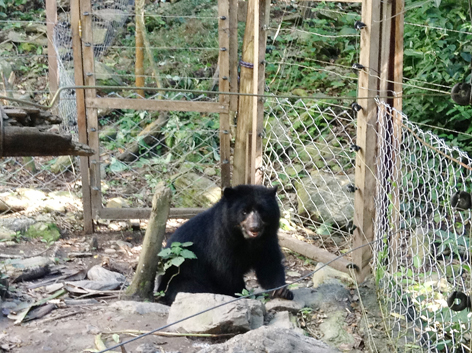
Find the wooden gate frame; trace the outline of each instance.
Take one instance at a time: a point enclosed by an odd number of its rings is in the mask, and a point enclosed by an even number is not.
[[[234,116],[234,112],[230,114],[230,104],[234,110],[234,99],[230,100],[229,95],[220,94],[218,102],[198,102],[132,99],[116,98],[97,98],[95,89],[76,89],[76,96],[79,134],[79,141],[88,145],[96,151],[93,156],[80,158],[80,166],[82,178],[83,205],[84,211],[84,230],[87,235],[93,232],[93,219],[147,219],[150,215],[151,208],[104,208],[102,204],[99,147],[99,129],[97,113],[97,109],[104,108],[168,111],[186,111],[218,113],[220,117],[220,135],[221,173],[222,187],[230,185],[230,116]],[[75,85],[80,86],[96,86],[94,66],[93,40],[92,25],[92,9],[90,0],[71,0],[71,25],[73,49]],[[234,62],[237,65],[237,33],[234,29],[234,23],[237,27],[237,7],[230,6],[235,0],[218,0],[219,42],[219,84],[220,92],[237,92],[237,66],[235,71]],[[170,217],[188,218],[200,212],[201,208],[180,208],[170,210]]]

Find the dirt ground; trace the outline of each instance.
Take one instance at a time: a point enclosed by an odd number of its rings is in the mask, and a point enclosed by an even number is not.
[[[99,333],[108,348],[116,344],[113,338],[122,342],[136,336],[137,331],[151,331],[166,324],[166,317],[155,314],[140,315],[136,314],[126,314],[108,307],[111,303],[120,299],[120,291],[93,297],[98,301],[90,305],[65,305],[62,297],[56,301],[56,308],[43,317],[17,326],[5,316],[12,312],[4,311],[0,318],[0,353],[53,352],[68,352],[97,351],[96,337]],[[144,230],[122,230],[110,232],[111,225],[107,225],[108,231],[86,236],[68,234],[50,246],[36,240],[21,240],[13,246],[0,245],[0,254],[4,257],[8,255],[18,255],[29,257],[37,255],[55,258],[56,264],[49,275],[31,282],[17,283],[10,287],[9,298],[5,298],[3,302],[15,304],[22,302],[30,302],[49,297],[45,286],[34,288],[36,283],[57,277],[60,273],[77,271],[81,269],[88,269],[97,264],[109,269],[123,274],[131,281],[141,248]],[[155,352],[146,348],[152,347],[163,353],[170,353],[174,352],[189,353],[197,352],[207,344],[216,343],[215,339],[201,338],[153,336],[142,338],[126,345],[126,352]],[[314,270],[315,263],[284,248],[287,283],[292,283],[302,276]],[[170,235],[183,221],[169,221],[166,236]],[[247,277],[248,288],[255,287],[257,283],[253,274]],[[301,287],[310,286],[311,276],[297,284]],[[354,333],[358,334],[358,320],[350,324]],[[93,237],[98,241],[98,249],[92,251]],[[92,253],[82,257],[71,257],[75,253]],[[365,351],[365,344],[361,344],[356,352]],[[114,352],[121,352],[120,348],[116,348]],[[362,317],[358,312],[357,317]]]

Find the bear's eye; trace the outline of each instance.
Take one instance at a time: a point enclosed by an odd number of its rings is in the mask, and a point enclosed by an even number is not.
[[[249,210],[243,209],[245,210],[241,210],[243,211],[241,212],[243,216],[247,216],[249,214]]]

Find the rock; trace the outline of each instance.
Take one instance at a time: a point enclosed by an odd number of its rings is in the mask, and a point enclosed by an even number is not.
[[[208,176],[215,176],[216,174],[216,172],[214,168],[209,167],[205,168],[205,169],[203,173]]]
[[[14,232],[2,226],[0,226],[0,240],[9,240],[13,238],[16,234],[16,232]]]
[[[304,307],[303,303],[291,300],[287,300],[276,298],[275,298],[266,303],[265,306],[267,311],[276,311],[278,312],[283,311],[287,311],[292,313],[296,313]]]
[[[91,268],[87,271],[87,276],[90,280],[97,281],[114,282],[112,281],[124,283],[126,280],[125,276],[119,273],[107,270],[99,265],[96,265]]]
[[[97,61],[95,64],[95,73],[97,80],[97,85],[109,85],[115,86],[122,85],[123,83],[120,77],[108,66],[101,62]],[[107,33],[107,30],[103,28],[96,28],[96,26],[93,30],[94,36],[94,44],[100,44],[104,41],[104,37]]]
[[[219,307],[192,318],[176,324],[169,328],[174,331],[200,333],[214,333],[243,332],[257,328],[263,325],[265,307],[259,300],[246,299],[242,299],[232,303]],[[178,293],[175,300],[170,309],[168,320],[168,324],[172,323],[207,309],[217,306],[235,299],[232,297],[218,294],[198,293]]]
[[[57,241],[61,235],[58,227],[54,223],[42,222],[37,222],[28,228],[28,230],[23,234],[27,237],[33,239],[38,238],[42,239],[48,243]]]
[[[257,329],[253,330],[241,335],[236,336],[224,343],[214,345],[199,351],[198,353],[334,353],[338,351],[330,347],[324,343],[313,338],[304,336],[292,330],[281,328],[263,326]]]
[[[331,223],[339,228],[345,228],[353,217],[354,211],[354,196],[346,191],[346,187],[354,181],[354,176],[336,175],[319,171],[311,172],[311,177],[303,179],[296,184],[298,204],[298,213],[301,215],[308,215],[315,220],[327,224]]]
[[[206,207],[214,204],[221,198],[221,189],[212,181],[202,176],[192,172],[189,172],[177,177],[174,182],[175,187],[180,191],[186,190],[182,193],[182,197],[186,197],[182,201],[183,206],[192,207]]]
[[[294,330],[301,335],[304,335],[304,331],[297,326],[296,322],[296,318],[291,315],[288,311],[280,311],[282,312],[277,312],[267,326],[272,327],[287,329]]]
[[[329,284],[324,284],[316,288],[299,288],[293,290],[294,297],[294,301],[298,302],[304,306],[302,307],[310,307],[316,309],[322,308],[324,311],[337,309],[344,310],[350,307],[350,297],[351,299],[350,291],[341,284],[337,284],[327,283]]]
[[[319,325],[319,329],[323,334],[323,341],[328,343],[336,347],[345,346],[352,347],[356,344],[355,339],[345,328],[346,323],[345,320],[347,313],[346,311],[330,311],[325,320]]]
[[[297,89],[292,90],[292,94],[295,95],[302,97],[307,97],[308,95],[307,91],[303,89],[299,88],[295,88]]]
[[[124,198],[118,197],[116,197],[109,200],[108,201],[106,205],[107,208],[128,208],[129,206],[127,202]]]
[[[37,222],[31,218],[21,217],[19,218],[6,218],[0,219],[0,224],[1,226],[10,230],[14,232],[22,232],[26,231],[29,227],[35,223]]]
[[[350,285],[354,285],[356,283],[354,279],[349,275],[345,273],[324,265],[323,263],[319,262],[315,268],[315,272],[313,275],[313,287],[318,287],[322,284],[329,283]]]
[[[138,314],[143,315],[147,314],[152,313],[158,314],[163,316],[168,314],[170,309],[168,306],[162,304],[156,303],[143,302],[127,301],[118,301],[111,304],[110,307],[116,310],[118,310],[128,314]]]
[[[45,211],[50,212],[64,213],[66,212],[66,208],[64,204],[62,204],[59,200],[55,199],[48,199],[47,201],[46,199],[42,205]]]
[[[2,213],[11,212],[15,212],[24,210],[28,208],[31,202],[27,199],[13,194],[5,193],[4,193],[0,195],[0,212]]]
[[[50,170],[53,174],[58,174],[69,169],[72,165],[72,160],[70,156],[59,156],[54,163],[54,164],[51,165]]]
[[[159,352],[159,350],[156,345],[149,343],[143,343],[136,348],[136,353],[154,353]]]
[[[18,274],[22,271],[26,271],[32,269],[44,267],[53,264],[53,262],[50,258],[42,257],[37,256],[39,257],[35,257],[24,259],[13,259],[5,261],[5,268],[8,274],[10,275],[14,273]]]
[[[39,202],[46,199],[47,197],[46,193],[42,191],[34,189],[22,188],[20,188],[15,191],[18,195],[23,197],[34,202]]]

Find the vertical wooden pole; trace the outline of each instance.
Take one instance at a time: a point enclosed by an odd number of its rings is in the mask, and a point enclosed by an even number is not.
[[[230,64],[229,60],[230,52],[230,38],[231,32],[230,28],[229,7],[229,0],[219,0],[218,3],[219,29],[219,45],[220,49],[219,56],[219,92],[229,92],[230,88]],[[220,113],[220,152],[221,174],[221,188],[223,189],[231,185],[230,150],[230,113]],[[230,100],[229,96],[220,94],[219,99],[220,103],[228,103]]]
[[[101,199],[101,179],[100,175],[99,142],[99,130],[97,112],[97,108],[89,108],[88,100],[96,97],[96,89],[85,89],[85,99],[87,122],[88,144],[96,153],[89,157],[90,162],[89,167],[89,173],[91,192],[92,216],[95,218],[102,206]],[[91,0],[81,0],[82,43],[84,79],[85,86],[95,86],[94,56],[92,22],[92,11]]]
[[[136,87],[144,87],[145,82],[144,73],[144,42],[143,33],[144,29],[141,25],[145,22],[139,20],[139,16],[143,16],[144,6],[144,0],[137,0],[135,10],[135,26],[136,30],[135,35],[135,45],[136,51],[135,60],[136,58],[135,67],[135,83]],[[145,95],[144,90],[136,90],[137,94],[144,98]]]
[[[259,44],[259,58],[258,62],[260,63],[258,85],[258,94],[264,94],[266,82],[265,81],[265,60],[267,36],[270,18],[270,0],[260,0],[260,14],[259,18],[260,22],[259,29],[260,27]],[[264,126],[264,99],[260,97],[258,98],[257,113],[257,127],[256,154],[254,162],[255,184],[261,184],[263,175],[262,170],[262,160],[263,156],[262,143],[263,141],[262,134]]]
[[[239,102],[235,142],[233,164],[233,186],[248,183],[248,172],[247,168],[248,160],[248,155],[251,150],[250,145],[249,134],[252,130],[253,116],[253,97],[249,96],[239,96]],[[253,93],[253,67],[258,64],[254,62],[254,30],[255,26],[254,22],[255,16],[254,14],[255,10],[256,0],[248,0],[248,6],[245,32],[244,36],[242,58],[240,64],[240,93]]]
[[[252,93],[256,95],[252,97],[252,118],[251,141],[251,149],[250,160],[248,164],[250,169],[245,173],[249,172],[249,180],[251,184],[255,184],[256,180],[255,178],[256,172],[255,166],[257,142],[258,102],[257,94],[259,93],[259,62],[259,29],[260,7],[259,0],[254,0],[254,9],[253,14],[254,18],[253,43],[253,72]]]
[[[262,163],[262,138],[261,134],[263,123],[263,100],[255,96],[240,96],[239,103],[236,138],[235,143],[233,169],[233,185],[248,183],[260,183],[261,177],[259,168]],[[244,37],[242,59],[240,65],[240,93],[260,94],[264,92],[264,63],[266,36],[266,24],[268,20],[270,4],[266,4],[266,0],[248,0],[246,26]]]
[[[80,18],[80,0],[71,0],[71,22],[72,40],[74,67],[74,73],[75,85],[80,86],[84,86],[83,65],[81,35],[82,28]],[[89,157],[80,157],[80,168],[82,183],[82,193],[84,220],[84,230],[87,235],[93,232],[93,225],[90,182],[89,177]],[[79,142],[88,144],[87,124],[85,101],[85,93],[83,89],[76,89],[76,96],[77,114],[78,126]]]
[[[238,83],[239,79],[238,66],[238,10],[239,6],[238,4],[238,0],[229,0],[229,37],[230,35],[229,44],[229,78],[230,92],[237,93],[239,89],[239,85]],[[230,125],[234,122],[236,117],[238,106],[238,95],[230,95],[230,104],[229,108],[230,112]]]
[[[46,19],[47,27],[48,49],[48,66],[49,88],[50,95],[53,96],[56,92],[58,88],[58,68],[56,52],[54,48],[54,28],[57,22],[57,0],[46,0]]]
[[[376,128],[377,108],[374,98],[379,88],[378,74],[379,70],[380,16],[381,0],[362,0],[362,20],[367,26],[361,30],[360,53],[360,63],[365,68],[359,71],[358,91],[359,103],[363,108],[357,114],[357,144],[360,148],[356,158],[355,184],[358,189],[355,194],[354,210],[354,223],[356,227],[353,244],[354,248],[364,245],[372,241],[374,236],[374,227],[375,207],[374,202],[376,181],[375,177],[376,139]],[[370,271],[369,262],[372,256],[370,246],[365,246],[353,253],[353,261],[358,268],[357,278],[360,283]]]
[[[394,90],[399,98],[395,98],[393,102],[393,107],[399,111],[402,111],[402,97],[403,66],[404,24],[404,0],[394,0],[393,12],[394,20],[394,71],[393,75],[394,85]]]

